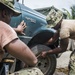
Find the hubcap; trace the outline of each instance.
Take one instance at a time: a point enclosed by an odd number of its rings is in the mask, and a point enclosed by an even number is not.
[[[38,62],[36,66],[41,69],[41,71],[45,74],[49,71],[51,64],[50,58],[48,56],[44,58],[43,57],[39,57],[38,60]]]

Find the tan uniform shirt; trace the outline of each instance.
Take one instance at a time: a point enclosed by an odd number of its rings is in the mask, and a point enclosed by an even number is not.
[[[13,40],[19,37],[17,35],[16,32],[12,29],[14,28],[12,28],[7,24],[1,21],[0,22],[0,62],[4,54],[4,52],[3,47],[9,43]]]
[[[60,34],[60,38],[63,39],[68,37],[72,39],[75,39],[75,20],[63,20],[61,25]]]
[[[75,39],[75,20],[63,20],[61,24],[60,35],[60,39],[69,38],[71,39]],[[66,44],[65,46],[66,41],[64,42],[65,41],[61,42],[60,41],[61,48],[64,48],[65,49]]]

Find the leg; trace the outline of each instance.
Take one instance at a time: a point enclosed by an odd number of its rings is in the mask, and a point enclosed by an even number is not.
[[[71,55],[70,57],[69,68],[69,75],[75,75],[75,50],[74,50]]]
[[[31,68],[28,68],[15,72],[9,75],[44,75],[41,70],[35,67]]]

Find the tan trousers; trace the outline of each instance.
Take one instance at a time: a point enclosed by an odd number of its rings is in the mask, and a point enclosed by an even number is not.
[[[70,58],[69,67],[69,75],[75,75],[75,49],[71,54]]]

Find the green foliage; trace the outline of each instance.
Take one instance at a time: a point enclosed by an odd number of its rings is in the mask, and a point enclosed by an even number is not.
[[[70,7],[71,11],[71,15],[67,9],[63,8],[64,12],[67,16],[68,19],[75,19],[75,5],[74,5]]]
[[[70,13],[67,9],[63,8],[64,14],[68,16],[66,18],[68,19],[72,19],[72,15]]]
[[[71,8],[72,18],[73,19],[75,19],[75,6],[74,4]]]

